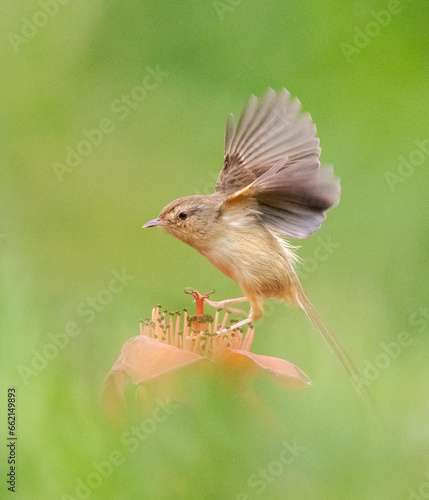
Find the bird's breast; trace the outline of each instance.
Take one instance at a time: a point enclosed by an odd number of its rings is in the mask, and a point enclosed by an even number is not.
[[[209,246],[203,253],[213,265],[226,275],[237,282],[241,282],[243,277],[249,270],[249,253],[245,250],[249,240],[253,239],[258,230],[253,211],[249,210],[245,211],[234,208],[224,212],[218,222],[217,229],[212,238]]]
[[[294,274],[292,262],[282,246],[276,238],[257,223],[248,224],[235,217],[226,227],[224,231],[215,238],[209,248],[204,254],[213,265],[230,278],[239,283],[243,290],[253,290],[264,296],[285,296],[285,290],[289,287],[291,274]]]
[[[214,241],[209,250],[205,255],[211,263],[227,276],[241,284],[254,280],[255,274],[266,271],[270,265],[270,254],[272,254],[272,248],[263,241],[257,233],[234,229],[229,231]]]
[[[235,281],[239,281],[237,274],[238,269],[237,262],[237,257],[235,253],[235,249],[233,245],[231,245],[227,238],[218,238],[211,247],[209,251],[205,252],[204,254],[212,264],[227,276]]]

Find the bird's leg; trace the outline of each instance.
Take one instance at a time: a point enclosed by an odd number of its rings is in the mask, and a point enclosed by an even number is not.
[[[228,312],[239,314],[246,314],[246,312],[240,309],[237,309],[229,307],[230,304],[233,304],[242,302],[246,302],[248,301],[247,297],[239,297],[241,298],[228,299],[221,301],[212,301],[208,299],[207,298],[205,302],[211,306],[215,308],[220,309],[218,308],[224,309]]]
[[[226,328],[222,329],[222,333],[225,333],[241,327],[247,324],[251,324],[254,319],[253,309],[253,305],[250,310],[249,314],[247,318],[238,322],[234,323]]]

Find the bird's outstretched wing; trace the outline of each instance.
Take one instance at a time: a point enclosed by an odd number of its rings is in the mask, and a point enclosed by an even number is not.
[[[226,194],[225,208],[251,196],[256,199],[263,222],[278,234],[295,238],[304,238],[319,228],[325,217],[324,212],[339,201],[340,189],[339,180],[334,177],[332,167],[321,168],[319,160],[320,150],[315,126],[309,114],[301,114],[301,105],[298,99],[292,99],[285,88],[278,94],[270,88],[263,98],[259,100],[253,95],[241,115],[234,133],[231,116],[227,123],[224,166],[217,181],[216,191]]]

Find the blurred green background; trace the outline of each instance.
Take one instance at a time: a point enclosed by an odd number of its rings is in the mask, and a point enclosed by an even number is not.
[[[295,2],[245,0],[161,2],[153,1],[3,1],[1,5],[0,145],[1,373],[1,497],[7,497],[6,415],[7,387],[14,386],[17,392],[18,436],[17,499],[101,498],[184,499],[358,499],[427,498],[429,494],[428,302],[429,30],[427,1]],[[364,374],[384,420],[376,425],[358,399],[344,372],[302,313],[275,302],[266,302],[267,314],[257,325],[253,351],[286,359],[300,366],[313,380],[313,387],[302,394],[288,391],[261,377],[253,388],[259,407],[229,391],[228,385],[206,377],[183,381],[194,396],[193,405],[177,407],[133,453],[120,440],[124,429],[111,428],[99,410],[98,399],[104,378],[126,340],[138,333],[138,323],[158,302],[172,311],[193,305],[182,289],[189,285],[203,292],[216,288],[216,299],[240,296],[240,288],[189,247],[158,230],[140,230],[170,200],[184,195],[211,192],[222,164],[225,119],[230,111],[237,116],[250,94],[260,95],[268,88],[287,88],[313,116],[321,142],[323,163],[333,163],[342,183],[342,200],[316,235],[300,243],[302,281],[310,297]],[[36,360],[53,335],[63,333],[71,321],[81,330],[51,360]],[[61,170],[68,154],[89,134],[97,144],[83,150],[78,166]],[[98,485],[95,470],[116,449],[124,459]],[[129,277],[122,291],[110,297],[102,294],[116,271]],[[279,463],[285,441],[298,447],[292,464]],[[125,432],[142,419],[133,415],[125,425]],[[87,304],[100,293],[105,303]],[[93,487],[79,489],[79,484],[93,480]],[[146,81],[147,93],[135,89]]]

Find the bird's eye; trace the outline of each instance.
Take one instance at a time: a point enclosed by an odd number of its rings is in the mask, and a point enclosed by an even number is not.
[[[180,218],[178,219],[185,220],[187,217],[187,213],[185,212],[181,212],[178,217]]]

